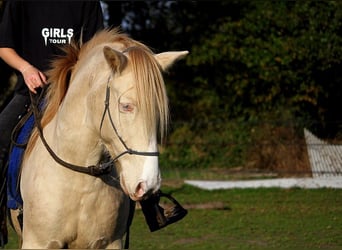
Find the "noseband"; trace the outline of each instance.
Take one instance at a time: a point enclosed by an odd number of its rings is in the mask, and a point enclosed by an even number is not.
[[[85,167],[75,165],[67,162],[61,159],[51,148],[48,144],[44,136],[43,131],[41,124],[41,117],[38,109],[39,101],[43,95],[43,92],[38,98],[34,98],[33,94],[30,91],[31,107],[35,120],[35,124],[37,128],[38,133],[44,145],[51,156],[56,162],[65,167],[74,171],[87,174],[93,176],[99,176],[104,175],[110,173],[111,169],[115,162],[122,156],[126,154],[134,155],[147,156],[159,156],[159,152],[143,152],[134,150],[128,147],[127,145],[119,134],[114,124],[113,120],[111,116],[109,105],[110,101],[110,85],[111,75],[107,82],[106,93],[105,106],[100,125],[100,131],[101,131],[106,113],[107,113],[112,127],[116,135],[119,139],[125,150],[114,158],[107,162],[89,166]]]

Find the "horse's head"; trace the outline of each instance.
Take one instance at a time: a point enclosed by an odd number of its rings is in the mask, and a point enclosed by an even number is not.
[[[96,117],[98,125],[100,122],[100,137],[119,170],[120,176],[120,182],[123,189],[133,200],[140,200],[145,196],[156,191],[160,188],[161,178],[158,163],[158,138],[162,138],[166,131],[169,115],[168,104],[164,82],[162,76],[162,71],[187,54],[187,51],[177,52],[166,52],[158,54],[154,54],[144,46],[134,46],[124,49],[109,45],[103,47],[104,62],[103,66],[108,74],[102,77],[101,81],[106,83],[106,91],[103,87],[102,100],[98,100],[95,104],[104,107],[101,116]]]

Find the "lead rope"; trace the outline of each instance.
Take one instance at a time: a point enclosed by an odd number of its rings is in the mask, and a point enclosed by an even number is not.
[[[130,201],[129,208],[129,214],[127,222],[126,231],[126,237],[125,242],[124,249],[129,249],[130,227],[132,223],[135,211],[136,202],[130,199],[128,200]]]

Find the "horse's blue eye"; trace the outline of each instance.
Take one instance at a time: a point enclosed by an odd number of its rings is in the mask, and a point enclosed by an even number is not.
[[[130,103],[120,103],[120,111],[125,113],[129,112],[133,112],[134,110],[134,105]]]

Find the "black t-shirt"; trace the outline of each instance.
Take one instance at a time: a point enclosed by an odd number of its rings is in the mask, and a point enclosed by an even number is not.
[[[15,1],[5,1],[5,6],[2,17],[0,21],[0,47],[7,47],[15,49],[18,54],[30,63],[42,71],[46,71],[49,67],[51,59],[56,55],[60,55],[62,51],[58,48],[69,43],[73,39],[77,40],[82,36],[83,43],[88,40],[99,30],[103,28],[103,20],[101,7],[99,1]],[[16,91],[22,94],[27,94],[28,89],[23,81],[21,74],[18,74],[18,82],[16,87]]]

